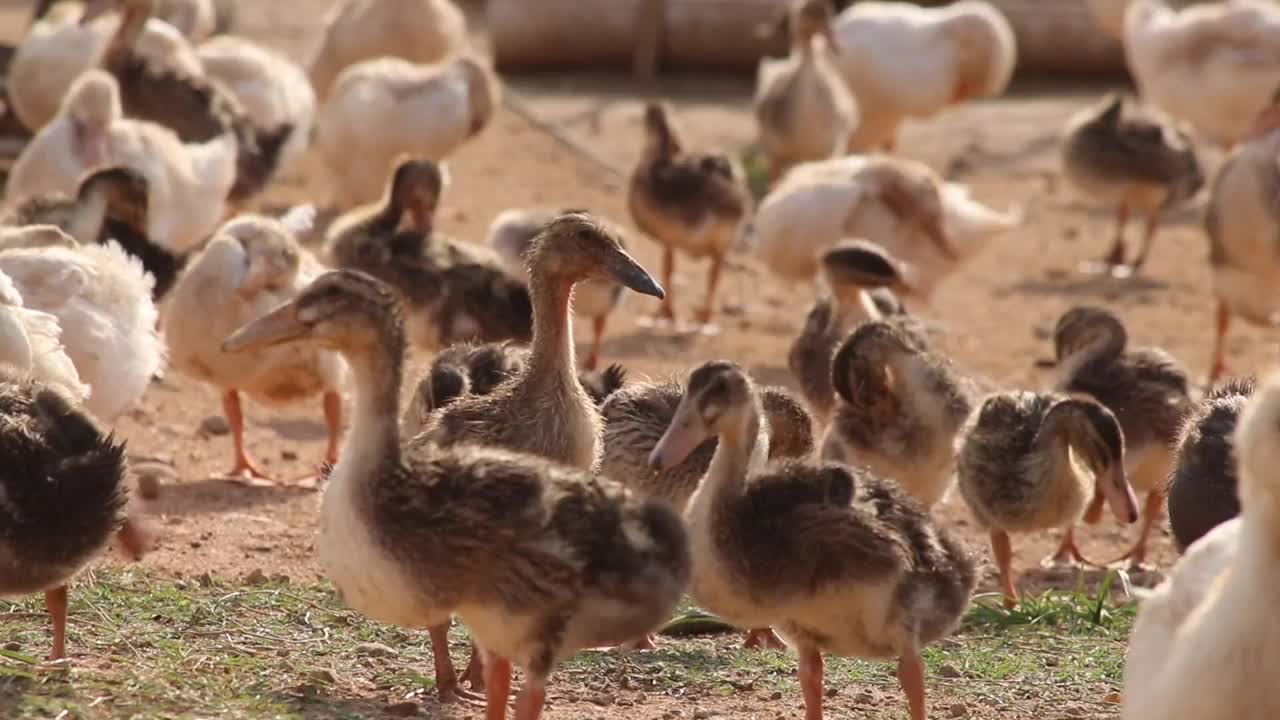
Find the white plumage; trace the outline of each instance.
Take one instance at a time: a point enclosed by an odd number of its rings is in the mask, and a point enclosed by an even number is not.
[[[61,340],[62,332],[56,316],[25,307],[21,294],[8,276],[0,272],[0,365],[5,365],[27,378],[57,386],[77,402],[82,402],[89,396],[90,388],[81,379]]]

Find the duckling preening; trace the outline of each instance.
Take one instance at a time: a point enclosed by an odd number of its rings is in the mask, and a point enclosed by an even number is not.
[[[686,149],[666,108],[659,103],[649,103],[644,110],[645,143],[641,159],[632,172],[628,189],[628,203],[634,223],[663,247],[663,283],[668,294],[658,313],[662,318],[674,322],[675,317],[672,298],[675,252],[678,248],[696,258],[710,257],[705,304],[695,313],[699,323],[709,323],[714,313],[716,296],[725,257],[739,235],[739,226],[750,209],[750,198],[742,169],[732,157],[723,153],[694,152]]]
[[[1097,105],[1080,112],[1070,120],[1062,152],[1065,175],[1080,191],[1098,200],[1113,204],[1117,209],[1116,235],[1110,250],[1099,262],[1087,265],[1085,269],[1099,269],[1119,277],[1126,277],[1140,271],[1147,258],[1163,211],[1190,199],[1203,187],[1205,179],[1188,135],[1167,123],[1139,117],[1124,117],[1124,97],[1114,92]],[[1126,264],[1124,230],[1131,210],[1147,214],[1147,225],[1140,250],[1131,263]]]
[[[445,447],[433,442],[402,443],[397,418],[406,340],[396,293],[385,284],[359,271],[341,270],[323,274],[293,299],[234,333],[222,346],[229,351],[259,350],[272,345],[306,344],[343,353],[351,367],[356,390],[351,431],[326,485],[316,549],[325,570],[347,604],[375,620],[413,627],[431,626],[438,689],[451,690],[439,681],[453,679],[446,634],[438,633],[456,613],[491,658],[487,665],[487,720],[505,719],[513,663],[525,672],[526,683],[516,700],[516,720],[536,720],[541,713],[549,675],[556,664],[586,646],[614,645],[645,633],[668,618],[687,586],[690,564],[687,534],[676,512],[657,501],[640,499],[615,482],[535,456],[471,443]],[[569,251],[591,241],[574,231],[584,220],[574,217],[559,225],[561,246],[542,255],[573,276]],[[622,270],[617,257],[608,263],[630,284],[639,284],[635,269]]]
[[[774,627],[799,652],[799,674],[807,720],[823,719],[823,653],[870,658],[898,657],[898,676],[914,720],[926,718],[924,669],[919,653],[924,646],[950,633],[966,610],[976,579],[972,561],[960,543],[930,522],[927,513],[894,485],[866,471],[839,464],[789,461],[766,466],[769,438],[758,393],[742,368],[728,361],[710,361],[693,370],[671,424],[651,453],[650,463],[659,468],[674,467],[709,438],[719,436],[714,456],[685,512],[693,556],[691,594],[701,606],[743,627]]]
[[[956,468],[959,490],[977,520],[990,531],[992,552],[1000,574],[1006,605],[1012,608],[1018,600],[1011,570],[1012,552],[1009,533],[1071,527],[1079,519],[1096,488],[1121,522],[1132,523],[1138,519],[1137,502],[1126,475],[1124,462],[1125,442],[1119,421],[1112,412],[1095,400],[1069,397],[1061,394],[1018,391],[989,394],[967,421],[957,442]]]
[[[1165,485],[1174,467],[1175,446],[1185,416],[1191,408],[1188,374],[1178,361],[1160,348],[1128,349],[1126,328],[1115,314],[1100,307],[1078,306],[1061,315],[1053,334],[1059,375],[1054,388],[1063,393],[1090,396],[1113,412],[1124,433],[1124,461],[1129,479],[1135,491],[1147,493],[1138,539],[1122,558],[1137,568],[1145,559],[1148,535],[1163,511]],[[1052,562],[1084,561],[1069,529]],[[1102,494],[1096,494],[1085,522],[1097,522],[1101,515]]]
[[[146,545],[136,521],[128,518],[125,445],[100,429],[91,417],[58,388],[15,376],[8,366],[0,369],[0,459],[5,469],[0,475],[0,528],[0,595],[13,596],[43,591],[54,632],[50,660],[66,657],[67,585],[70,579],[112,542],[133,559],[140,559]]]

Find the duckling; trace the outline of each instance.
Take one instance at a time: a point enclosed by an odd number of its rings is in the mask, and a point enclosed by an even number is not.
[[[1233,445],[1234,434],[1242,412],[1254,393],[1255,385],[1252,377],[1230,379],[1214,388],[1208,395],[1192,406],[1185,419],[1176,446],[1175,465],[1167,485],[1169,527],[1179,553],[1185,552],[1193,543],[1216,527],[1240,514],[1236,460]]]
[[[31,380],[57,389],[76,404],[82,404],[89,395],[90,387],[82,381],[61,340],[62,330],[57,317],[48,313],[26,307],[20,292],[8,276],[0,272],[0,364],[16,379]],[[9,247],[7,238],[0,234],[0,247]]]
[[[1060,528],[1067,532],[1082,515],[1092,490],[1088,485],[1091,479],[1120,522],[1133,523],[1138,519],[1137,501],[1124,469],[1124,434],[1114,414],[1095,400],[1072,398],[1056,393],[1017,391],[989,394],[970,417],[957,440],[956,466],[959,490],[977,520],[990,530],[991,545],[1008,608],[1018,601],[1011,571],[1012,549],[1008,533]]]
[[[827,297],[819,297],[808,312],[804,326],[789,348],[788,367],[801,389],[808,407],[823,420],[829,416],[834,404],[831,363],[836,348],[856,323],[868,320],[890,319],[916,336],[925,344],[922,327],[908,315],[895,293],[910,295],[913,291],[903,278],[901,266],[878,246],[862,241],[846,240],[823,252],[821,259],[822,276],[829,293]]]
[[[1280,661],[1280,632],[1272,621],[1277,577],[1280,517],[1275,481],[1280,443],[1280,376],[1269,377],[1249,402],[1232,434],[1239,465],[1240,517],[1227,521],[1196,542],[1177,564],[1169,578],[1142,602],[1126,656],[1123,719],[1158,718],[1174,720],[1275,717],[1280,711],[1280,689],[1274,684],[1272,671]]]
[[[586,211],[569,209],[560,213],[534,209],[510,209],[499,214],[489,228],[487,245],[495,250],[509,272],[517,276],[527,277],[525,255],[532,241],[546,224],[560,214]],[[586,370],[594,370],[599,362],[600,347],[609,315],[619,306],[623,297],[623,286],[614,280],[606,279],[583,281],[575,289],[572,308],[576,316],[592,318],[593,339],[588,354],[582,365]],[[626,250],[626,243],[621,230],[615,228],[622,248]]]
[[[1204,186],[1204,176],[1188,135],[1167,122],[1139,117],[1124,117],[1124,99],[1119,93],[1112,93],[1098,104],[1079,112],[1069,120],[1062,152],[1064,175],[1079,191],[1097,200],[1117,206],[1116,235],[1110,250],[1099,262],[1087,265],[1085,269],[1099,269],[1119,277],[1127,277],[1141,270],[1152,244],[1162,211],[1177,206],[1194,196]],[[1147,214],[1146,231],[1138,254],[1131,264],[1126,264],[1124,231],[1131,209]]]
[[[779,179],[791,165],[843,155],[858,124],[859,112],[857,103],[831,59],[839,53],[839,45],[830,27],[835,15],[831,0],[791,0],[789,11],[791,57],[782,61],[761,60],[754,106],[754,113],[762,146],[768,158],[771,185]]]
[[[1157,348],[1126,349],[1127,333],[1118,316],[1100,307],[1080,306],[1065,312],[1056,325],[1054,340],[1059,375],[1054,388],[1064,393],[1088,395],[1112,411],[1121,425],[1125,440],[1124,460],[1128,477],[1135,490],[1147,493],[1138,539],[1120,560],[1128,559],[1137,568],[1145,558],[1147,537],[1163,510],[1165,484],[1174,467],[1175,444],[1184,419],[1191,407],[1187,372],[1170,354]],[[1055,557],[1059,562],[1082,559],[1069,532]],[[1085,515],[1086,522],[1096,522],[1101,514],[1102,495],[1095,495],[1092,509]]]
[[[156,330],[158,311],[152,299],[152,284],[140,264],[115,243],[80,245],[62,230],[52,226],[28,226],[19,230],[29,238],[0,247],[0,273],[7,275],[23,300],[24,307],[54,315],[61,330],[61,341],[81,380],[90,386],[90,394],[82,407],[108,427],[139,402],[154,376],[166,366],[164,342]]]
[[[107,166],[84,175],[74,198],[56,193],[29,197],[0,217],[0,226],[19,226],[43,224],[55,225],[68,233],[80,243],[103,243],[113,239],[130,255],[138,259],[153,281],[152,299],[159,301],[174,284],[186,258],[148,237],[148,182],[140,172],[125,166]]]
[[[839,402],[821,445],[822,459],[863,465],[880,477],[891,477],[926,509],[931,508],[948,493],[954,474],[954,441],[970,413],[975,390],[973,383],[956,371],[945,356],[930,349],[918,336],[892,322],[870,321],[862,324],[843,342],[833,358],[831,376]]]
[[[494,252],[476,244],[461,242],[434,232],[434,214],[448,177],[435,161],[405,157],[398,162],[381,202],[353,210],[339,217],[326,232],[325,255],[338,267],[359,269],[393,285],[401,292],[411,310],[411,339],[420,347],[435,350],[463,341],[529,340],[532,332],[532,303],[526,283],[507,272]]]
[[[127,516],[126,446],[101,430],[90,417],[56,387],[21,378],[0,367],[0,459],[10,470],[0,475],[0,525],[6,529],[0,538],[0,596],[18,596],[43,591],[54,634],[49,660],[65,658],[68,585],[71,578],[115,540],[116,545],[135,560],[141,558],[146,546],[138,524]]]
[[[236,332],[223,343],[226,351],[257,351],[283,343],[306,343],[343,353],[352,368],[356,392],[352,430],[326,485],[316,548],[322,564],[348,605],[378,621],[431,629],[438,687],[443,693],[457,686],[448,657],[447,621],[457,613],[489,656],[487,719],[505,719],[512,663],[524,670],[526,683],[516,702],[516,720],[535,720],[541,712],[548,676],[555,665],[581,648],[618,643],[645,633],[667,619],[687,586],[690,563],[687,535],[677,514],[661,503],[638,498],[615,482],[532,455],[476,445],[445,447],[428,441],[402,444],[397,419],[406,339],[396,295],[388,286],[358,271],[338,270],[321,276],[292,300]],[[534,253],[549,262],[558,253]],[[571,241],[577,233],[561,233],[557,237]]]
[[[342,421],[341,389],[346,377],[346,364],[337,354],[296,346],[233,354],[221,350],[221,339],[245,322],[294,297],[322,272],[322,266],[295,238],[310,229],[315,210],[308,206],[294,209],[280,219],[254,215],[241,216],[226,223],[190,261],[170,294],[166,335],[175,370],[221,389],[223,409],[233,438],[234,464],[227,477],[252,484],[275,482],[251,462],[244,447],[244,419],[239,395],[243,392],[259,403],[282,405],[321,395],[328,434],[325,462],[337,463]],[[294,481],[298,487],[313,487],[318,478],[310,476]]]
[[[585,279],[610,277],[639,293],[662,298],[665,292],[623,248],[613,230],[588,214],[574,213],[560,216],[547,225],[533,243],[528,255],[534,323],[530,357],[522,372],[487,395],[462,397],[430,417],[421,438],[447,445],[459,443],[482,444],[523,451],[586,470],[599,469],[602,452],[602,421],[574,372],[572,322],[568,308],[575,284]],[[511,408],[523,408],[521,413],[512,413]]]
[[[1275,290],[1280,279],[1280,258],[1275,251],[1275,240],[1280,230],[1280,203],[1276,200],[1280,187],[1280,170],[1275,162],[1280,153],[1280,92],[1279,88],[1267,108],[1255,118],[1253,133],[1226,158],[1213,181],[1204,218],[1204,225],[1209,241],[1209,262],[1217,304],[1215,337],[1208,380],[1210,384],[1228,371],[1225,342],[1232,316],[1240,317],[1253,324],[1269,327],[1280,325],[1280,300]]]
[[[686,151],[667,109],[659,103],[649,103],[644,111],[645,143],[641,158],[631,174],[628,190],[628,203],[633,222],[663,247],[663,282],[669,293],[672,289],[676,248],[696,257],[710,256],[706,301],[696,314],[698,322],[709,323],[714,313],[716,294],[725,257],[738,236],[740,224],[750,209],[750,198],[741,166],[728,154]],[[673,323],[675,318],[672,295],[668,294],[658,315]]]
[[[153,63],[137,51],[137,41],[142,29],[154,10],[155,0],[88,0],[80,23],[86,23],[113,8],[121,13],[120,23],[103,56],[101,66],[118,80],[125,115],[149,121],[171,128],[183,142],[202,143],[224,136],[234,136],[236,147],[235,180],[226,198],[237,205],[260,193],[269,183],[279,166],[282,150],[295,128],[288,122],[272,128],[256,128],[244,108],[226,87],[203,76],[179,71]]]
[[[823,718],[823,652],[872,658],[899,657],[898,674],[914,720],[926,718],[922,647],[952,632],[966,609],[976,580],[972,560],[948,533],[932,525],[925,510],[891,484],[866,471],[838,464],[788,461],[765,468],[769,440],[759,397],[746,372],[729,361],[712,361],[693,370],[671,424],[651,453],[651,465],[670,469],[711,436],[720,438],[709,468],[690,501],[685,515],[694,559],[691,592],[700,604],[737,625],[776,628],[799,652],[799,672],[808,720]]]

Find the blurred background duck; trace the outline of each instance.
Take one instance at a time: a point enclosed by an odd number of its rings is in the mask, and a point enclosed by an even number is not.
[[[1012,549],[1008,533],[1064,528],[1063,546],[1075,547],[1070,529],[1084,512],[1090,497],[1100,492],[1120,522],[1134,523],[1138,516],[1137,501],[1125,473],[1123,432],[1114,414],[1093,399],[1074,399],[1061,394],[1014,391],[988,395],[967,421],[957,442],[956,468],[960,493],[980,524],[989,529],[992,552],[999,574],[1007,608],[1015,606],[1018,598],[1012,574]]]
[[[357,63],[342,71],[321,106],[317,120],[316,143],[333,183],[333,205],[342,210],[375,201],[383,191],[388,171],[404,153],[440,162],[490,124],[498,104],[500,87],[491,67],[477,56],[460,55],[429,65],[392,57],[382,57]]]
[[[1280,459],[1280,377],[1272,376],[1261,386],[1245,407],[1232,437],[1238,460],[1241,515],[1218,526],[1190,547],[1166,581],[1143,600],[1126,655],[1123,716],[1125,720],[1156,717],[1184,720],[1212,717],[1268,717],[1280,710],[1280,691],[1271,681],[1271,671],[1280,661],[1280,630],[1269,620],[1277,583],[1280,513],[1276,483]]]
[[[69,580],[113,542],[131,559],[141,559],[146,542],[136,521],[129,518],[125,446],[97,426],[92,418],[58,387],[21,378],[8,366],[0,366],[0,459],[10,471],[0,474],[0,492],[6,500],[0,504],[0,522],[6,530],[0,537],[0,555],[7,559],[0,566],[0,596],[18,596],[43,591],[54,635],[49,660],[66,658],[66,629]]]
[[[1079,191],[1093,199],[1116,206],[1116,234],[1110,250],[1099,262],[1086,265],[1086,269],[1127,277],[1141,270],[1147,258],[1163,211],[1176,207],[1195,196],[1204,185],[1204,176],[1188,135],[1167,122],[1124,114],[1124,96],[1113,92],[1096,105],[1077,113],[1068,123],[1065,141],[1062,146],[1062,160],[1065,176]],[[1125,226],[1131,211],[1146,215],[1146,228],[1141,247],[1131,263],[1126,263]]]
[[[434,230],[435,213],[448,178],[440,165],[430,159],[402,157],[394,168],[381,201],[343,213],[327,229],[324,254],[337,267],[362,270],[394,286],[405,302],[411,341],[422,349],[439,350],[457,342],[475,341],[530,340],[533,320],[532,300],[525,280],[506,271],[494,250],[446,236]]]
[[[513,663],[525,672],[525,685],[515,703],[519,720],[539,718],[549,675],[556,664],[584,648],[618,643],[643,634],[668,618],[687,586],[690,562],[687,535],[677,514],[662,504],[637,498],[617,483],[531,455],[478,446],[443,447],[433,442],[402,443],[397,421],[406,340],[393,290],[362,272],[343,270],[324,274],[291,301],[234,333],[222,346],[229,352],[300,349],[306,352],[337,350],[351,364],[356,392],[352,430],[326,484],[316,549],[321,562],[346,603],[377,621],[413,627],[431,626],[438,691],[446,695],[453,680],[446,629],[451,615],[458,614],[487,653],[488,718],[505,719]]]
[[[865,466],[878,476],[893,479],[926,510],[944,498],[954,479],[954,440],[968,417],[976,391],[973,383],[956,371],[947,357],[931,349],[921,338],[891,321],[868,321],[859,326],[841,344],[831,364],[831,376],[838,402],[820,448],[822,459]]]
[[[787,461],[766,467],[769,437],[754,384],[740,367],[728,361],[710,361],[693,370],[671,424],[651,453],[650,463],[661,470],[672,467],[709,438],[719,436],[715,454],[685,512],[694,560],[690,591],[697,603],[740,627],[774,627],[799,653],[799,675],[807,719],[822,720],[824,693],[823,653],[871,658],[898,657],[898,679],[906,695],[913,720],[926,718],[924,666],[919,651],[953,631],[967,607],[976,579],[969,553],[946,532],[930,523],[924,510],[893,485],[864,470],[838,464]]]
[[[818,274],[820,253],[845,238],[860,238],[876,244],[902,263],[906,281],[916,289],[926,303],[936,286],[995,237],[1022,223],[1021,210],[999,213],[970,198],[967,187],[942,180],[930,167],[915,161],[884,156],[851,156],[842,158],[795,166],[761,202],[748,228],[748,242],[759,259],[778,276],[788,281],[809,282]]]
[[[1201,400],[1193,404],[1186,417],[1176,444],[1175,464],[1167,486],[1169,528],[1178,552],[1183,552],[1215,527],[1239,515],[1240,503],[1237,490],[1238,478],[1234,444],[1235,432],[1242,413],[1255,389],[1253,377],[1229,379],[1213,389]]]
[[[1148,536],[1163,512],[1165,484],[1174,468],[1175,446],[1184,418],[1191,408],[1188,372],[1170,354],[1159,348],[1129,349],[1126,328],[1116,315],[1101,307],[1078,306],[1061,315],[1053,332],[1058,375],[1054,387],[1063,394],[1090,396],[1109,409],[1121,425],[1125,442],[1124,461],[1129,482],[1136,491],[1147,493],[1137,540],[1121,558],[1137,569],[1145,561]],[[1084,559],[1065,541],[1056,559],[1063,562]],[[1103,497],[1099,492],[1084,520],[1095,523],[1100,517]]]
[[[761,145],[768,160],[770,183],[775,183],[793,164],[843,155],[858,124],[858,105],[834,65],[833,57],[838,51],[831,27],[835,12],[830,0],[792,0],[788,9],[791,52],[790,57],[781,61],[762,58],[759,68],[753,108]]]
[[[498,254],[507,270],[515,276],[527,278],[527,252],[533,240],[544,227],[559,214],[584,211],[570,209],[559,212],[536,209],[510,209],[499,214],[489,227],[487,244]],[[620,304],[624,295],[622,284],[611,278],[586,280],[575,287],[571,306],[575,316],[590,319],[592,324],[592,341],[581,366],[588,370],[594,370],[598,364],[608,317]],[[616,223],[611,223],[623,249],[627,248],[625,236]],[[602,217],[603,222],[611,222]]]
[[[818,298],[807,314],[804,326],[788,350],[788,367],[800,388],[810,410],[821,420],[826,421],[835,402],[832,381],[831,361],[837,347],[854,327],[864,321],[891,318],[914,333],[921,334],[924,330],[909,316],[897,295],[910,295],[912,291],[903,278],[900,265],[875,244],[854,240],[839,242],[821,255],[821,274],[827,294]]]
[[[328,440],[324,462],[337,463],[342,421],[342,390],[347,370],[339,355],[302,346],[271,348],[256,352],[231,354],[222,350],[221,341],[236,328],[295,296],[324,270],[322,266],[296,239],[298,234],[309,231],[315,212],[310,206],[293,209],[281,219],[252,215],[240,216],[223,225],[204,248],[193,256],[170,294],[165,335],[175,370],[221,390],[223,409],[233,440],[234,462],[226,477],[251,484],[276,482],[252,463],[245,449],[241,392],[260,403],[283,406],[322,394]],[[317,477],[308,476],[293,482],[300,487],[313,487]]]
[[[648,103],[643,118],[645,141],[641,157],[631,174],[628,189],[628,204],[633,222],[663,248],[662,281],[667,294],[657,316],[671,322],[675,321],[673,290],[676,251],[680,250],[693,258],[709,258],[705,302],[695,313],[695,319],[705,326],[715,314],[717,294],[725,257],[739,236],[740,225],[750,211],[750,197],[741,165],[727,153],[695,151],[686,147],[666,107],[658,103]]]
[[[61,340],[62,330],[57,317],[49,313],[27,307],[18,289],[7,275],[0,273],[0,366],[5,366],[5,372],[15,380],[30,380],[58,390],[74,403],[82,404],[91,390],[81,379]],[[11,240],[10,233],[0,230],[0,247],[7,247]]]
[[[1276,201],[1280,188],[1280,169],[1275,161],[1280,154],[1280,91],[1276,91],[1271,103],[1255,120],[1252,135],[1229,155],[1219,170],[1212,185],[1204,218],[1205,229],[1209,240],[1209,261],[1217,304],[1215,333],[1209,375],[1210,384],[1228,371],[1226,339],[1232,317],[1239,317],[1253,324],[1269,327],[1280,325],[1280,258],[1275,241],[1280,232],[1280,204]]]

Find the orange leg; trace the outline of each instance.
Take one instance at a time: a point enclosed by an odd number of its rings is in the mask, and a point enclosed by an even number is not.
[[[603,315],[593,318],[593,339],[590,350],[586,359],[583,364],[584,369],[593,370],[598,366],[601,346],[607,323],[607,315]]]
[[[1002,530],[992,529],[990,533],[990,540],[993,554],[1000,576],[1002,588],[1005,596],[1005,606],[1011,609],[1017,604],[1018,596],[1012,578],[1011,571],[1012,549],[1008,534]]]
[[[756,629],[749,630],[744,641],[744,648],[751,649],[785,649],[786,645],[774,632],[771,628]]]
[[[253,465],[246,454],[243,438],[244,430],[244,419],[240,399],[237,390],[227,390],[223,396],[223,408],[232,436],[235,457],[233,469],[226,476],[253,485],[273,484],[270,477]]]
[[[341,441],[342,417],[342,397],[336,392],[329,391],[324,393],[323,400],[323,408],[328,436],[325,458],[325,462],[332,465],[337,463]],[[293,484],[300,487],[315,488],[319,482],[320,476],[318,471],[295,480]]]
[[[704,306],[697,311],[696,319],[703,324],[709,324],[714,314],[716,306],[716,298],[724,261],[722,256],[717,255],[712,257],[708,271],[707,292]]]
[[[655,316],[673,322],[675,318],[674,309],[674,287],[675,255],[673,247],[665,246],[663,252],[662,270],[665,295]]]
[[[488,659],[485,672],[487,688],[485,720],[505,720],[508,700],[510,695],[512,668],[509,660],[495,656]]]
[[[1229,328],[1232,313],[1224,301],[1219,300],[1217,309],[1215,338],[1212,363],[1208,382],[1211,384],[1229,371],[1226,362],[1226,354],[1225,341]]]
[[[911,720],[926,720],[926,699],[924,669],[922,661],[918,652],[914,650],[908,654],[904,654],[899,660],[898,671],[898,679],[908,701],[910,712]]]
[[[805,720],[823,720],[823,687],[824,661],[820,650],[811,647],[800,650],[798,672],[805,708]]]
[[[1163,513],[1165,495],[1163,491],[1150,491],[1147,495],[1138,538],[1132,547],[1115,562],[1128,560],[1130,569],[1140,569],[1145,559],[1147,541],[1152,528]]]
[[[1074,527],[1068,527],[1064,533],[1059,546],[1055,553],[1041,561],[1041,567],[1052,567],[1066,565],[1084,564],[1089,565],[1097,565],[1083,556],[1074,539]]]
[[[650,633],[635,640],[626,642],[619,646],[624,649],[631,650],[652,650],[657,649],[656,636]]]
[[[1110,250],[1100,260],[1083,263],[1081,269],[1090,273],[1108,273],[1117,267],[1123,265],[1125,253],[1124,231],[1128,220],[1129,212],[1127,204],[1122,204],[1117,208],[1116,225],[1116,235]]]
[[[486,687],[486,664],[483,652],[473,640],[471,647],[471,656],[468,665],[463,674],[463,678],[474,691],[483,692]]]
[[[1095,487],[1095,491],[1093,497],[1084,514],[1083,519],[1086,524],[1095,525],[1100,521],[1103,513],[1105,498],[1101,491]]]
[[[514,717],[515,720],[539,720],[545,704],[545,678],[541,678],[530,675],[527,679],[517,698]]]
[[[1148,217],[1142,245],[1138,255],[1130,267],[1134,274],[1138,273],[1145,263],[1157,231],[1159,220],[1159,210],[1153,210]]]
[[[480,703],[483,698],[460,687],[450,654],[448,642],[449,622],[429,629],[432,648],[437,692],[441,703],[461,702],[472,703]]]
[[[46,608],[53,627],[53,639],[52,650],[48,656],[48,660],[60,660],[66,657],[65,638],[67,617],[68,595],[67,585],[56,588],[45,592]]]

